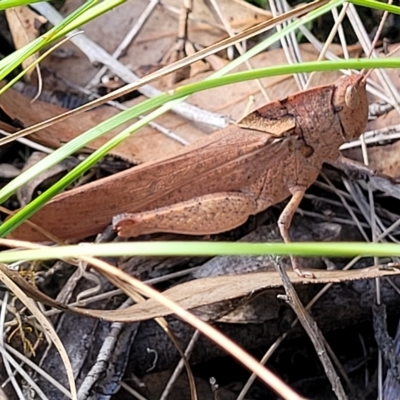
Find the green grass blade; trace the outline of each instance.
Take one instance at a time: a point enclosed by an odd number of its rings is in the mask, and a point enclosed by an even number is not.
[[[349,2],[354,4],[355,5],[364,6],[362,7],[377,9],[390,12],[396,14],[400,14],[400,7],[398,6],[387,4],[383,2],[379,1],[371,0],[350,0]]]
[[[224,256],[245,255],[292,255],[305,257],[316,256],[331,256],[350,257],[359,256],[370,257],[374,256],[381,257],[394,257],[400,255],[400,245],[391,243],[329,242],[316,243],[306,242],[288,244],[275,242],[265,243],[189,242],[127,242],[125,243],[108,243],[50,247],[45,249],[31,250],[22,250],[0,253],[0,263],[9,263],[22,260],[38,260],[68,258],[72,258],[80,256],[94,256],[98,257],[113,256],[211,256],[220,255]]]
[[[59,24],[38,38],[22,48],[17,50],[0,61],[0,80],[4,79],[7,75],[20,65],[23,61],[46,46],[85,23],[95,18],[105,12],[126,1],[124,0],[107,0],[97,5],[100,0],[89,0],[68,16]],[[5,90],[1,89],[0,94]]]
[[[43,0],[1,0],[0,3],[0,11],[2,11],[10,8],[17,7],[25,5],[27,5],[35,3],[42,1]]]

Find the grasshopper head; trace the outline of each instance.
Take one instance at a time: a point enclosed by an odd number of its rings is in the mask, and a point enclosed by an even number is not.
[[[344,76],[335,82],[335,90],[333,99],[333,103],[336,109],[342,126],[345,140],[350,141],[356,139],[364,132],[368,118],[368,106],[367,95],[365,86],[366,84],[363,79],[364,75],[352,75],[350,76]]]

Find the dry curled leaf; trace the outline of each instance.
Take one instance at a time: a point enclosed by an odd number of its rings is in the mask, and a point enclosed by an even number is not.
[[[16,49],[20,49],[34,40],[39,36],[39,30],[42,25],[48,21],[44,17],[39,15],[27,6],[8,8],[5,11],[8,23],[14,43]],[[29,66],[37,59],[38,55],[33,55],[22,62],[23,69]],[[34,70],[30,70],[26,75],[27,81],[30,81]]]
[[[192,309],[205,305],[233,299],[249,295],[258,291],[282,286],[281,280],[277,272],[261,272],[263,273],[206,278],[188,282],[174,287],[162,293],[185,309]],[[331,271],[311,270],[316,279],[300,277],[294,271],[288,271],[290,279],[294,284],[315,284],[338,283],[348,281],[353,281],[359,279],[370,279],[378,277],[397,275],[400,273],[399,269],[388,270],[377,267],[371,267],[363,269],[347,271],[337,270]],[[149,298],[146,302],[132,306],[122,312],[114,311],[96,311],[91,314],[92,316],[101,317],[107,320],[115,320],[126,322],[133,322],[151,319],[156,317],[169,315],[171,312],[166,307]]]
[[[181,284],[163,292],[164,295],[186,309],[192,309],[202,306],[244,297],[259,291],[282,286],[280,276],[275,272],[264,272],[241,275],[223,276],[199,279]],[[30,297],[52,307],[110,321],[135,322],[170,315],[171,311],[163,305],[154,300],[150,299],[142,303],[136,304],[123,310],[96,310],[65,306],[55,301],[42,293],[21,277],[17,272],[8,270],[5,266],[0,264],[0,270],[5,273]],[[372,279],[377,277],[394,276],[400,273],[399,269],[382,269],[376,266],[367,268],[347,271],[339,270],[328,271],[322,270],[311,270],[316,279],[300,277],[294,271],[288,271],[289,277],[294,284],[315,284],[338,283],[363,279]],[[135,290],[129,282],[131,278],[127,275],[126,281],[111,275],[114,267],[110,267],[106,274],[115,284],[126,292]],[[118,275],[125,274],[120,270]]]

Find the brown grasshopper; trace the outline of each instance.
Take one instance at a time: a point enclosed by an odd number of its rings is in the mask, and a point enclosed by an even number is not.
[[[285,243],[290,241],[288,230],[292,218],[306,190],[316,179],[325,161],[333,163],[339,158],[339,146],[358,137],[365,130],[368,114],[368,105],[363,74],[341,78],[332,84],[311,89],[294,94],[283,100],[271,102],[252,113],[239,122],[239,126],[230,126],[184,149],[170,158],[148,163],[58,195],[30,219],[31,221],[62,239],[80,239],[97,233],[110,223],[113,216],[113,226],[121,237],[130,237],[159,232],[166,232],[193,235],[215,234],[235,228],[245,222],[250,215],[254,215],[292,196],[277,222]],[[32,241],[45,240],[44,235],[25,223],[12,233],[13,237]],[[300,271],[296,261],[292,259],[294,270]]]

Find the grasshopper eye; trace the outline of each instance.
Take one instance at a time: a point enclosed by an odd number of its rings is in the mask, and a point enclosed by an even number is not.
[[[350,85],[346,88],[345,97],[345,105],[351,109],[354,109],[358,107],[359,103],[359,97],[358,92],[355,86],[351,85]]]

